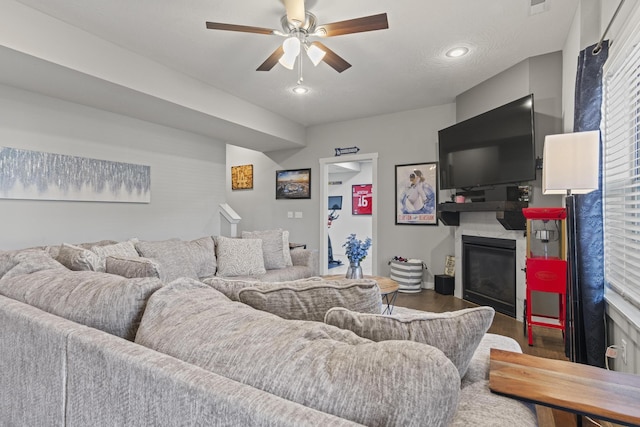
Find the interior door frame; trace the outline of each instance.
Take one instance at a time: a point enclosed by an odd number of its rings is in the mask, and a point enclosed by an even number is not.
[[[378,208],[378,199],[377,195],[378,187],[378,153],[366,153],[340,156],[319,159],[320,169],[320,196],[321,204],[319,250],[319,270],[321,275],[327,275],[329,271],[328,266],[328,234],[327,221],[328,203],[329,165],[348,162],[356,162],[371,161],[372,165],[372,186],[373,190],[372,211],[372,244],[369,255],[372,261],[372,275],[378,275],[377,254],[378,242],[377,238],[378,232],[377,212]]]

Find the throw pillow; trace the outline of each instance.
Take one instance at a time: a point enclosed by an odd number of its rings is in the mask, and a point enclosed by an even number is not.
[[[128,258],[109,256],[106,260],[106,273],[113,274],[128,278],[135,278],[150,277],[161,278],[160,265],[154,260],[142,257]]]
[[[266,286],[270,285],[274,287],[290,285],[293,286],[303,286],[311,282],[321,282],[324,280],[320,277],[313,277],[283,282],[269,282],[267,283],[259,281],[217,277],[215,277],[202,279],[201,281],[215,289],[234,301],[239,301],[238,292],[243,289],[262,285]]]
[[[91,251],[98,255],[101,263],[98,271],[104,272],[106,268],[106,258],[109,256],[113,256],[125,258],[131,258],[138,257],[139,255],[134,245],[137,239],[133,239],[131,240],[125,241],[113,244],[101,245],[95,245],[91,247]]]
[[[203,278],[215,276],[217,268],[217,263],[215,253],[214,239],[210,236],[206,236],[201,238],[190,241],[179,241],[179,244],[184,246],[185,250],[189,253],[190,260],[195,270],[197,278]]]
[[[495,312],[492,307],[478,307],[453,312],[435,313],[414,311],[388,316],[377,314],[366,314],[354,312],[343,308],[334,308],[328,311],[325,317],[325,323],[353,331],[358,335],[375,341],[396,340],[408,340],[420,342],[439,348],[454,364],[458,369],[461,378],[465,375],[474,353],[479,344],[492,322]]]
[[[288,400],[364,425],[374,426],[413,425],[444,426],[449,424],[455,413],[460,392],[460,380],[456,368],[438,349],[421,343],[393,341],[374,343],[350,332],[317,322],[290,321],[227,299],[224,295],[195,280],[181,279],[153,293],[148,302],[136,338],[136,343]]]
[[[153,259],[160,264],[160,277],[163,282],[168,283],[180,277],[198,278],[198,273],[194,265],[192,257],[192,252],[188,250],[184,242],[174,239],[162,241],[140,241],[134,245],[141,257]]]
[[[218,270],[216,275],[225,277],[244,276],[259,276],[266,273],[263,256],[262,247],[262,240],[258,239],[237,239],[217,236],[217,254]]]
[[[251,231],[253,232],[242,231],[242,239],[262,239],[262,249],[264,260],[264,266],[266,270],[280,269],[285,268],[287,265],[284,255],[284,234],[282,230],[268,230],[264,231]],[[288,250],[288,242],[287,244],[287,252]]]
[[[69,269],[76,271],[104,271],[104,265],[99,256],[89,250],[73,245],[63,243],[60,248],[57,258],[58,263],[59,262]]]
[[[285,260],[286,267],[291,267],[293,264],[291,255],[291,251],[289,247],[289,231],[285,229],[282,233],[283,243],[283,256]]]
[[[254,287],[242,289],[238,293],[239,301],[251,306],[257,309],[275,314],[285,319],[323,321],[326,313],[333,307],[344,307],[361,313],[381,313],[381,297],[379,288],[375,280],[363,279],[356,281],[331,281],[316,283],[303,283],[283,284],[276,286],[272,284],[261,284]]]

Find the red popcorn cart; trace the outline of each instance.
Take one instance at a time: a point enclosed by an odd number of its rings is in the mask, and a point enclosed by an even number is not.
[[[529,346],[533,345],[532,325],[558,329],[565,331],[566,309],[566,293],[567,267],[565,242],[566,238],[566,208],[523,208],[523,214],[527,221],[526,294],[526,311],[525,320]],[[534,310],[532,300],[532,292],[541,292],[557,294],[558,302],[558,308],[557,315],[537,314]]]

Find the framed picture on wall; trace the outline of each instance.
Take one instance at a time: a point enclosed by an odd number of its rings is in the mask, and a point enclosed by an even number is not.
[[[360,184],[356,185],[352,185],[352,215],[372,215],[372,200],[373,196],[372,189],[372,184]]]
[[[311,199],[311,171],[310,167],[305,169],[283,170],[276,171],[276,199]]]
[[[436,213],[438,184],[437,179],[438,173],[437,169],[438,165],[437,161],[428,163],[420,163],[400,165],[395,165],[395,224],[418,225],[438,225]]]
[[[253,165],[242,165],[238,166],[231,166],[231,174],[232,190],[249,189],[253,189]]]

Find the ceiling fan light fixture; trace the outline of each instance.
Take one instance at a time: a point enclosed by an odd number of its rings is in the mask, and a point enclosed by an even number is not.
[[[289,37],[284,41],[282,46],[284,53],[278,61],[281,65],[290,70],[292,70],[295,64],[296,59],[300,52],[300,40],[296,37]]]
[[[326,54],[324,50],[313,44],[309,45],[305,44],[305,50],[308,57],[310,59],[314,66],[317,66],[324,58]]]
[[[465,55],[470,51],[467,47],[456,47],[447,51],[446,54],[447,57],[456,58],[461,57]]]
[[[287,54],[285,53],[278,61],[282,66],[290,70],[293,70],[297,56],[298,55],[293,55]]]

